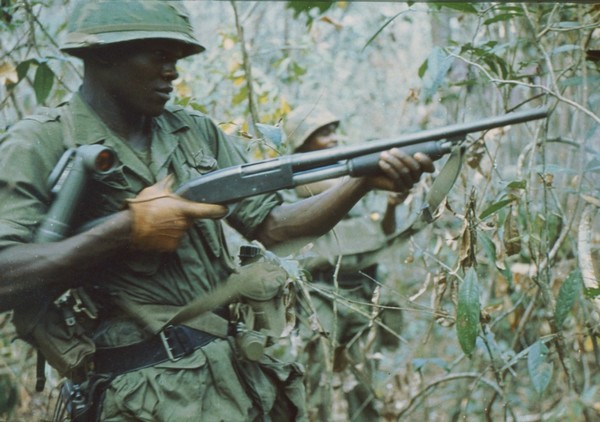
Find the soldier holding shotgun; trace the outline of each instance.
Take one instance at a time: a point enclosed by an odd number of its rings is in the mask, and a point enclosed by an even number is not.
[[[286,279],[281,269],[270,263],[240,271],[225,250],[220,218],[224,218],[248,238],[257,239],[268,247],[300,236],[320,236],[332,228],[364,195],[374,188],[406,193],[424,172],[434,171],[432,161],[424,154],[407,155],[394,148],[380,154],[380,176],[345,179],[335,188],[293,204],[283,204],[278,193],[246,198],[230,209],[220,205],[191,202],[172,193],[171,188],[218,169],[245,162],[207,115],[168,105],[178,74],[176,64],[180,59],[203,52],[180,1],[80,1],[72,12],[62,51],[83,60],[84,74],[80,90],[60,107],[44,110],[15,124],[3,137],[0,149],[0,297],[3,310],[14,309],[14,322],[19,336],[35,345],[50,364],[71,380],[73,388],[65,390],[69,411],[75,420],[213,421],[300,420],[306,419],[300,366],[240,350],[239,336],[253,332],[250,320],[245,320],[247,331],[240,329],[239,316],[232,316],[232,307],[215,300],[213,310],[184,318],[180,312],[189,303],[208,296],[233,277],[269,282]],[[95,144],[110,148],[119,161],[113,170],[93,176],[70,223],[74,228],[101,217],[111,216],[105,222],[56,242],[36,242],[36,232],[53,202],[47,179],[66,149]],[[67,300],[59,300],[68,288],[73,292]]]

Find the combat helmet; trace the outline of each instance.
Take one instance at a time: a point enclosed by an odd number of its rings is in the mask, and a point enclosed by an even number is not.
[[[60,47],[66,53],[76,56],[87,50],[117,43],[145,39],[167,39],[181,42],[185,47],[184,56],[200,53],[206,49],[196,39],[186,10],[179,2],[160,0],[81,0],[76,3],[68,23],[68,32],[64,41]]]
[[[304,144],[305,141],[316,131],[322,127],[331,124],[339,125],[339,119],[331,112],[323,106],[312,104],[304,104],[297,107],[288,114],[283,124],[283,129],[286,136],[286,142],[291,153],[295,151]]]

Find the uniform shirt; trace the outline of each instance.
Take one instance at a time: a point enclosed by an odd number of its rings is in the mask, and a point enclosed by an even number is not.
[[[33,241],[37,227],[43,219],[51,203],[51,195],[47,180],[50,173],[67,147],[69,138],[77,145],[102,144],[114,150],[120,162],[117,170],[92,182],[76,214],[74,226],[117,212],[125,207],[126,199],[135,197],[141,190],[172,173],[175,175],[175,186],[213,170],[243,163],[244,158],[207,116],[179,108],[170,108],[153,121],[150,160],[148,164],[129,147],[126,142],[111,131],[77,93],[68,103],[39,115],[24,119],[9,130],[3,137],[0,147],[0,249]],[[85,282],[106,288],[111,295],[118,295],[138,304],[167,305],[183,305],[213,288],[227,277],[233,269],[220,222],[212,220],[196,220],[193,226],[183,237],[179,248],[173,253],[159,253],[135,251],[125,251],[114,259],[87,273]],[[253,238],[256,229],[274,207],[281,203],[278,195],[264,195],[240,201],[227,218],[228,222],[248,238]],[[117,336],[108,343],[121,343]],[[71,119],[64,118],[70,112]],[[74,125],[66,124],[70,119]]]

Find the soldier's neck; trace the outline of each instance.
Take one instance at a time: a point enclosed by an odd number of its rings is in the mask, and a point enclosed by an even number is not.
[[[80,91],[83,99],[97,114],[100,118],[113,132],[124,140],[133,148],[137,150],[146,150],[150,147],[151,137],[152,117],[128,111],[115,102],[112,98],[102,94],[98,95],[96,90],[90,89],[84,84]]]

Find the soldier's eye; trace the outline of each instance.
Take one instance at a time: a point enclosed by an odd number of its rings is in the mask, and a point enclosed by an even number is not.
[[[168,56],[166,52],[162,50],[156,50],[154,53],[155,58],[160,61],[163,62],[167,61],[168,60]]]

